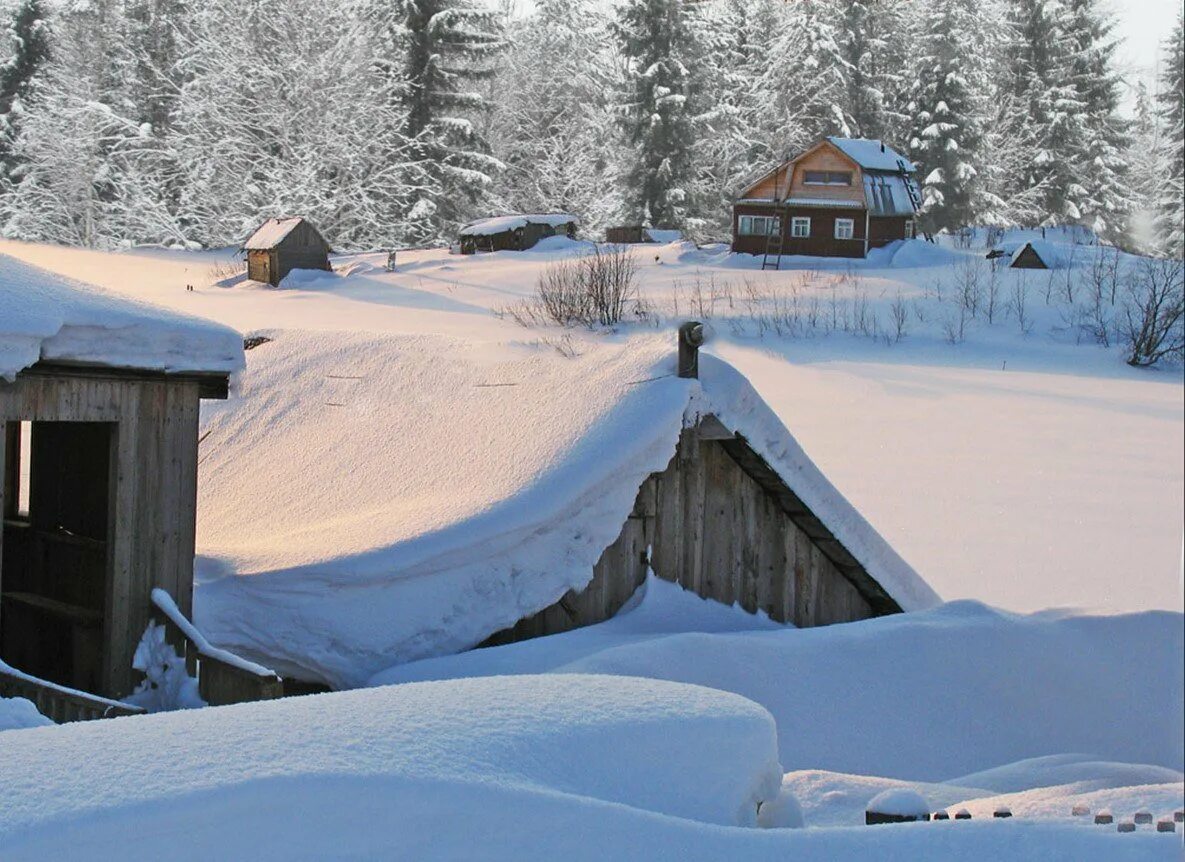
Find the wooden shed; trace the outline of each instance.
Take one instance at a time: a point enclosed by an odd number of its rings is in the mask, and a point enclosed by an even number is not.
[[[461,254],[473,254],[480,251],[495,251],[504,250],[521,251],[531,248],[543,239],[554,236],[565,236],[574,240],[578,226],[578,220],[575,216],[564,213],[543,213],[506,215],[480,219],[467,224],[459,231],[459,245]]]
[[[12,344],[31,348],[27,358],[0,370],[0,606],[0,692],[32,697],[50,717],[72,719],[111,713],[100,698],[88,706],[87,696],[125,698],[141,676],[132,666],[135,649],[151,618],[161,616],[151,594],[156,587],[168,594],[184,616],[191,614],[197,487],[199,401],[227,397],[229,373],[243,363],[241,339],[231,329],[130,303],[62,281],[32,267],[6,265],[0,307],[21,289],[45,303],[40,313],[51,317],[59,307],[71,309],[55,335],[31,343],[17,316],[11,332],[0,318],[0,362]]]
[[[278,286],[285,276],[294,269],[303,269],[331,271],[329,255],[333,250],[316,228],[303,217],[269,218],[244,242],[241,250],[247,254],[248,279]]]
[[[1014,253],[1010,264],[1011,268],[1032,269],[1049,269],[1050,265],[1043,257],[1037,248],[1032,242],[1027,242]]]

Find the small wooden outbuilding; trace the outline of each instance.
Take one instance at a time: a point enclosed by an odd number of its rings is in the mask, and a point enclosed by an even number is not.
[[[1026,242],[1012,257],[1011,268],[1032,269],[1049,269],[1050,265],[1042,256],[1038,250],[1031,242]]]
[[[185,616],[191,613],[196,518],[199,403],[203,398],[226,399],[230,372],[244,364],[240,336],[228,328],[130,303],[59,280],[34,268],[5,261],[0,283],[0,310],[11,301],[18,310],[12,325],[0,314],[0,513],[0,693],[30,696],[51,718],[69,720],[119,713],[122,707],[101,700],[127,697],[141,676],[132,666],[137,645],[151,619],[162,617],[152,591],[162,589]],[[22,291],[27,291],[42,318],[69,309],[56,334],[35,343],[21,327]],[[14,347],[29,349],[28,358],[5,364]]]
[[[521,251],[531,248],[543,239],[554,236],[565,236],[574,240],[578,226],[578,220],[575,216],[564,213],[506,215],[480,219],[467,224],[459,231],[459,245],[461,254],[473,254],[480,251],[495,251],[504,250]]]
[[[277,286],[292,269],[303,269],[331,271],[329,256],[332,252],[330,245],[310,222],[302,217],[269,218],[244,242],[241,250],[247,254],[248,279]]]

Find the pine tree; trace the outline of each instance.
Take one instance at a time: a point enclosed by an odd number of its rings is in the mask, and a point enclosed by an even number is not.
[[[40,0],[22,0],[13,12],[7,33],[12,56],[0,67],[0,184],[6,185],[14,180],[12,174],[15,164],[13,149],[20,130],[21,117],[37,76],[48,60],[50,50],[48,29]]]
[[[384,24],[387,56],[380,61],[396,85],[392,87],[404,115],[403,135],[415,144],[417,158],[423,165],[430,181],[422,194],[404,216],[414,224],[419,241],[437,240],[451,235],[459,223],[467,218],[480,194],[491,184],[492,177],[503,165],[488,154],[488,146],[476,129],[475,120],[489,106],[484,96],[473,87],[494,75],[493,60],[504,47],[495,12],[461,0],[394,0],[389,7],[381,6],[377,12]]]
[[[1161,247],[1168,254],[1177,258],[1185,255],[1185,152],[1185,27],[1183,13],[1179,12],[1175,28],[1165,45],[1166,60],[1159,85],[1160,116],[1163,128],[1163,152],[1167,172],[1159,198]]]
[[[1130,166],[1130,190],[1133,200],[1132,209],[1128,219],[1124,245],[1141,253],[1153,253],[1158,250],[1157,221],[1159,196],[1166,169],[1160,131],[1160,122],[1153,104],[1153,98],[1142,80],[1136,83],[1136,94],[1132,121],[1129,125],[1130,140],[1127,152],[1127,160]]]
[[[908,62],[912,40],[907,0],[838,0],[838,21],[835,25],[840,74],[842,79],[842,118],[838,117],[836,131],[847,136],[893,140],[908,127],[904,94],[908,91],[907,78],[902,72]]]
[[[1083,134],[1074,157],[1076,181],[1086,190],[1078,202],[1082,221],[1097,234],[1112,240],[1119,239],[1124,231],[1126,218],[1132,206],[1128,177],[1129,168],[1124,150],[1129,134],[1126,121],[1119,115],[1120,83],[1114,67],[1115,42],[1111,38],[1114,23],[1099,6],[1098,0],[1068,0],[1065,19],[1070,51],[1069,69],[1081,108],[1077,120]]]
[[[693,151],[697,140],[696,117],[700,95],[696,70],[701,48],[698,40],[696,6],[694,0],[628,0],[620,9],[614,27],[626,64],[622,111],[622,122],[631,151],[632,163],[626,174],[627,200],[632,216],[660,228],[684,228],[696,214],[696,202],[693,198]]]
[[[950,229],[977,223],[987,209],[980,175],[984,160],[984,100],[987,95],[987,78],[980,49],[985,35],[978,4],[972,0],[937,0],[918,45],[918,63],[911,112],[915,118],[910,140],[911,156],[919,167],[922,183],[924,220],[931,230]]]

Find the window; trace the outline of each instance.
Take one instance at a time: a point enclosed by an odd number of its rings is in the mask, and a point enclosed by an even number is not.
[[[905,221],[905,238],[910,239],[915,238],[916,234],[915,222],[911,219]]]
[[[834,226],[834,235],[836,239],[852,239],[854,232],[854,220],[849,218],[836,218]]]
[[[852,172],[816,171],[807,170],[804,174],[804,184],[811,185],[824,185],[851,186],[852,182]]]
[[[739,234],[750,236],[765,236],[774,235],[780,231],[779,218],[770,216],[759,216],[741,215],[739,219]]]
[[[792,217],[791,232],[792,237],[799,238],[806,238],[810,236],[810,229],[811,219],[808,217]]]
[[[15,515],[18,519],[27,520],[30,514],[31,481],[31,461],[32,423],[28,421],[20,421],[17,435],[18,473],[16,487],[17,492],[16,497]]]

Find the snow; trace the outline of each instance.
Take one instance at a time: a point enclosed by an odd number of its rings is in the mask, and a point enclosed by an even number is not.
[[[866,805],[866,810],[875,813],[897,816],[903,816],[924,817],[930,813],[930,807],[927,801],[921,794],[914,790],[899,787],[885,790],[873,797]]]
[[[525,227],[532,223],[548,225],[554,228],[572,224],[577,224],[579,220],[576,216],[562,213],[547,213],[545,214],[531,214],[509,215],[480,219],[465,225],[460,231],[460,236],[488,236]]]
[[[144,678],[130,695],[125,698],[126,702],[152,712],[203,707],[207,705],[200,695],[196,678],[189,676],[184,659],[167,640],[165,626],[150,621],[134,653],[132,667],[144,674]]]
[[[1129,780],[1147,784],[1181,779],[1185,748],[1179,729],[1185,719],[1185,634],[1179,613],[1155,612],[1103,616],[1047,611],[1031,615],[1010,614],[964,600],[922,612],[812,629],[711,630],[699,619],[682,632],[654,630],[644,620],[669,613],[675,619],[684,613],[675,593],[648,586],[637,607],[609,622],[580,631],[393,667],[375,677],[375,683],[526,673],[588,673],[654,677],[730,690],[764,706],[777,721],[782,763],[791,771],[809,769],[976,787],[977,773],[1025,760],[1077,751],[1093,752],[1072,769],[1071,760],[1025,762],[1001,771],[1020,776],[1015,785],[998,785],[984,777],[987,789],[1092,780],[1092,789]],[[719,611],[724,626],[734,611],[711,603],[705,608]]]
[[[280,243],[304,220],[300,217],[288,217],[286,218],[271,218],[264,222],[242,245],[242,250],[270,250]]]
[[[21,697],[6,698],[0,696],[0,732],[49,725],[54,724],[51,720],[40,713],[33,702]]]
[[[153,588],[151,595],[152,602],[195,645],[201,655],[218,660],[225,664],[233,666],[247,673],[268,677],[274,676],[274,672],[269,669],[214,646],[205,637],[183,614],[167,591],[160,588]]]
[[[0,320],[0,378],[12,381],[17,373],[41,360],[171,372],[235,372],[244,365],[240,335],[230,328],[142,303],[45,271],[5,255],[0,255],[0,306],[4,312]]]
[[[836,137],[829,135],[828,140],[864,169],[896,172],[900,170],[899,161],[904,163],[906,169],[912,171],[914,166],[909,160],[879,140]]]
[[[740,432],[903,608],[930,607],[938,597],[831,486],[740,374],[712,356],[703,357],[699,382],[677,378],[672,340],[661,336],[588,346],[578,357],[562,357],[547,345],[484,343],[447,338],[271,331],[272,342],[251,351],[240,399],[206,410],[198,528],[200,538],[195,619],[213,642],[291,673],[344,687],[357,685],[391,664],[465,649],[586,584],[601,553],[617,538],[644,478],[667,467],[684,425],[711,411]]]
[[[318,852],[305,844],[312,821],[321,841],[334,840],[333,858],[383,846],[400,834],[400,850],[416,858],[441,857],[412,851],[413,833],[444,841],[452,834],[460,847],[474,842],[473,818],[530,813],[537,822],[520,840],[565,829],[549,816],[557,805],[569,814],[647,814],[642,823],[673,819],[725,826],[756,826],[758,804],[778,795],[781,775],[772,720],[764,710],[743,698],[710,689],[649,680],[588,676],[504,678],[416,684],[75,725],[0,735],[0,783],[11,791],[0,797],[0,838],[7,859],[60,858],[65,847],[87,847],[91,855],[105,857],[116,845],[138,856],[158,850],[127,838],[126,823],[151,821],[156,833],[185,836],[171,848],[191,859],[267,820],[267,858],[317,858]],[[387,812],[358,833],[344,828],[357,802],[369,796]]]

